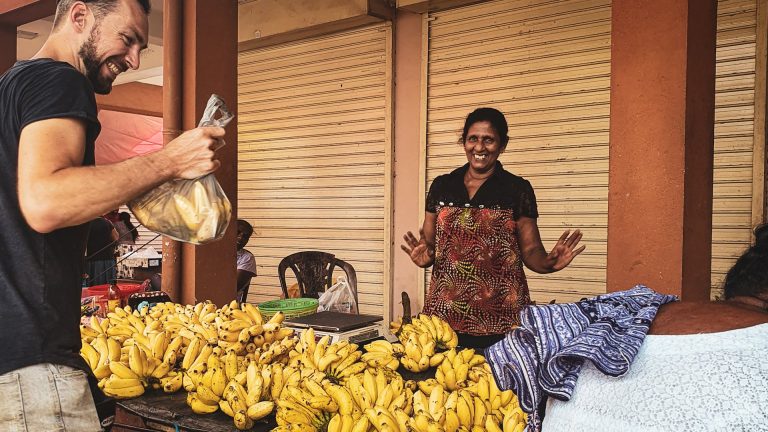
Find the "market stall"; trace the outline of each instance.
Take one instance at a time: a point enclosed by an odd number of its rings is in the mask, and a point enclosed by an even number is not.
[[[327,334],[321,337],[310,327],[299,332],[285,326],[285,313],[264,316],[255,305],[232,303],[219,308],[209,302],[185,306],[168,302],[136,311],[128,307],[115,309],[103,320],[93,317],[81,329],[83,344],[82,355],[92,369],[106,395],[119,399],[118,430],[255,431],[382,431],[444,431],[473,430],[521,432],[527,421],[513,392],[498,389],[483,356],[471,349],[458,349],[458,337],[446,322],[423,314],[411,322],[393,322],[390,327],[400,340],[394,343],[380,339],[358,345],[348,339],[334,340]]]

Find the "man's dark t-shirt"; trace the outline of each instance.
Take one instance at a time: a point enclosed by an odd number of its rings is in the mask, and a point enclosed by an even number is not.
[[[20,61],[0,77],[0,208],[0,247],[4,255],[0,262],[0,374],[31,365],[48,362],[81,368],[87,367],[78,354],[81,344],[79,332],[79,303],[83,262],[89,224],[60,229],[47,234],[36,233],[26,222],[20,211],[17,187],[19,141],[22,130],[31,123],[52,118],[70,118],[81,119],[87,128],[86,146],[82,165],[94,165],[94,142],[100,130],[93,88],[87,78],[67,63],[44,59]]]

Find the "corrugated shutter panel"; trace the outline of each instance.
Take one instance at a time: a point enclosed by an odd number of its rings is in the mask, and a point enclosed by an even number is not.
[[[718,5],[716,91],[714,171],[711,294],[713,298],[721,295],[723,278],[738,256],[750,245],[752,223],[754,126],[755,106],[755,69],[757,14],[757,0],[719,0]]]
[[[389,289],[389,228],[391,165],[391,95],[390,78],[391,28],[387,23],[362,29],[240,53],[238,74],[239,216],[253,224],[255,231],[247,248],[257,257],[258,276],[252,280],[248,301],[261,302],[281,296],[277,267],[282,258],[297,251],[318,250],[330,252],[353,265],[357,273],[360,312],[382,314],[385,306],[384,292]]]
[[[543,276],[527,270],[532,299],[539,301],[571,301],[605,292],[607,224],[611,9],[609,0],[532,1],[502,0],[430,14],[429,21],[429,56],[427,94],[427,138],[426,179],[427,187],[435,177],[467,163],[463,151],[457,144],[466,115],[479,106],[493,106],[504,112],[510,125],[510,143],[500,159],[508,170],[529,180],[535,189],[540,213],[538,222],[545,247],[550,248],[566,228],[582,228],[587,249],[565,271]]]

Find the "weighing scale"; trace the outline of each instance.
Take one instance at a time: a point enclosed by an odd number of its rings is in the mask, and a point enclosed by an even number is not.
[[[299,317],[285,319],[283,326],[295,329],[297,332],[310,327],[314,329],[316,340],[328,335],[332,344],[341,340],[347,340],[352,343],[359,343],[385,336],[386,329],[382,316],[349,314],[329,311],[326,311]]]

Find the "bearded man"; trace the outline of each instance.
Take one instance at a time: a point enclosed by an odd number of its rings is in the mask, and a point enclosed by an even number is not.
[[[0,248],[5,254],[0,263],[0,420],[3,431],[98,431],[102,429],[93,402],[99,392],[90,390],[87,378],[88,367],[80,357],[79,305],[82,270],[89,221],[170,179],[195,178],[215,170],[220,164],[212,150],[224,134],[223,128],[200,128],[187,131],[158,152],[110,165],[94,166],[94,143],[100,131],[94,93],[108,94],[118,74],[139,67],[141,51],[147,46],[149,0],[59,0],[51,34],[39,52],[30,60],[20,61],[0,77],[0,198]]]

